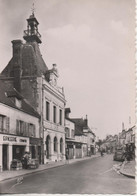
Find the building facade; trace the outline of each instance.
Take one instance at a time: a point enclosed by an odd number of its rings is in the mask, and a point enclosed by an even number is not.
[[[75,143],[76,145],[75,138],[75,126],[74,122],[72,122],[69,118],[65,118],[65,133],[66,149],[66,153],[68,153],[68,158],[71,159],[75,159],[76,157],[76,152],[75,147],[76,147]]]
[[[26,151],[31,153],[31,157],[39,160],[39,163],[41,163],[41,152],[42,142],[40,138],[40,129],[39,125],[40,117],[38,113],[21,97],[21,95],[16,92],[15,89],[7,89],[7,87],[1,80],[0,83],[0,87],[1,85],[0,92],[0,157],[0,166],[1,170],[9,170],[13,159],[21,160],[25,152]]]
[[[71,112],[70,108],[66,108],[65,111],[65,124],[66,140],[66,153],[68,154],[68,158],[70,159],[81,158],[87,156],[88,142],[88,138],[86,134],[85,134],[80,130],[76,129],[76,124],[69,116],[70,112]]]
[[[65,135],[64,118],[65,98],[63,88],[58,87],[57,81],[58,79],[58,72],[55,64],[53,64],[53,68],[49,70],[43,59],[38,45],[42,43],[40,34],[38,28],[39,23],[33,13],[27,20],[27,30],[24,31],[24,35],[23,37],[26,42],[25,44],[20,40],[12,40],[13,50],[13,57],[3,71],[2,71],[0,79],[10,88],[14,87],[19,93],[21,93],[30,104],[39,114],[41,118],[40,125],[40,136],[43,140],[43,145],[41,150],[42,158],[42,163],[46,163],[52,161],[56,161],[61,160],[65,158]],[[33,140],[32,143],[36,143]]]
[[[85,119],[81,118],[71,118],[71,119],[75,124],[75,137],[79,140],[83,141],[83,152],[82,156],[92,156],[90,155],[95,154],[96,150],[96,137],[95,135],[89,127],[88,124],[88,122],[87,115]]]

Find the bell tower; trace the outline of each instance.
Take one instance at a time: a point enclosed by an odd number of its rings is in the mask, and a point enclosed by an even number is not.
[[[32,13],[28,19],[27,20],[27,30],[24,31],[24,35],[23,37],[26,41],[27,42],[32,42],[34,41],[38,43],[42,43],[41,38],[41,36],[39,32],[38,31],[38,27],[39,23],[35,17],[34,12],[34,5],[33,3]]]

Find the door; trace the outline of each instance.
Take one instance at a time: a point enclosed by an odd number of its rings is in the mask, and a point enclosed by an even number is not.
[[[38,146],[38,152],[39,162],[41,165],[41,146]]]
[[[23,146],[13,145],[13,159],[16,159],[21,160],[24,154],[25,150],[25,146]]]
[[[3,170],[7,170],[8,168],[8,145],[3,145]]]

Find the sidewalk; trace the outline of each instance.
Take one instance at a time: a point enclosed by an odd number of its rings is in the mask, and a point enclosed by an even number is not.
[[[121,167],[120,172],[122,174],[128,177],[135,178],[136,172],[135,168],[136,164],[134,159],[133,161],[127,162],[128,161],[124,161]]]
[[[0,172],[0,181],[11,179],[18,177],[23,177],[24,175],[28,175],[32,173],[35,173],[45,170],[56,167],[58,167],[68,164],[73,164],[73,163],[86,160],[89,159],[96,158],[94,157],[98,157],[101,155],[97,154],[95,155],[90,156],[92,157],[87,157],[76,159],[71,159],[70,158],[69,163],[67,163],[67,161],[52,162],[48,164],[39,165],[39,168],[35,169],[31,169],[25,170],[26,169],[17,170],[13,170]]]

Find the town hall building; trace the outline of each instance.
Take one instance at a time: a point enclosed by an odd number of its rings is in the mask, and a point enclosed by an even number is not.
[[[24,31],[24,35],[23,37],[26,42],[24,43],[20,40],[13,40],[12,43],[13,51],[13,55],[7,66],[3,70],[0,75],[0,79],[4,84],[8,86],[8,89],[13,88],[25,98],[25,99],[34,109],[40,116],[40,123],[39,136],[43,139],[43,143],[41,147],[41,151],[42,163],[46,163],[52,161],[59,161],[65,159],[65,141],[64,114],[65,106],[66,102],[64,93],[63,88],[58,87],[58,74],[57,65],[53,63],[53,67],[49,70],[43,59],[38,45],[42,43],[40,34],[38,28],[39,23],[36,18],[33,11],[30,16],[27,20],[27,30]]]

